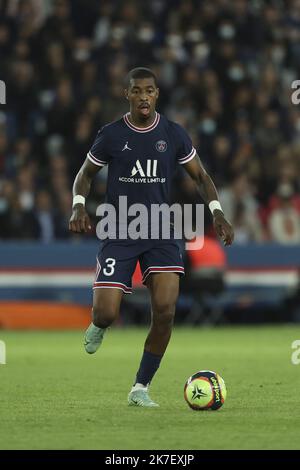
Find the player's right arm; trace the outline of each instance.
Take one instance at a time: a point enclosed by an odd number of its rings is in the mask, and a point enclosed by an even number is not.
[[[75,178],[73,186],[73,197],[77,195],[82,195],[85,199],[89,195],[91,183],[96,173],[100,171],[102,167],[94,164],[93,164],[87,157]],[[76,203],[72,209],[72,213],[69,224],[69,230],[76,233],[87,232],[91,229],[91,225],[89,217],[85,208],[84,204],[80,203]]]

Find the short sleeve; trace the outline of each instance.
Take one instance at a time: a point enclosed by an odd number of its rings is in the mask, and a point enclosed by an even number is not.
[[[181,126],[177,125],[176,128],[176,135],[178,144],[177,147],[177,159],[178,163],[182,165],[188,162],[192,159],[193,159],[196,154],[196,151],[192,144],[192,143],[191,139],[187,133]]]
[[[94,142],[92,146],[87,155],[87,158],[93,163],[98,166],[104,166],[108,164],[109,162],[109,158],[107,154],[106,148],[107,148],[106,136],[105,135],[104,128],[101,128],[98,132]]]

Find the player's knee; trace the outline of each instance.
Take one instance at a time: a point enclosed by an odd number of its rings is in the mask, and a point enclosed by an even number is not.
[[[175,313],[175,303],[173,302],[161,301],[160,302],[156,302],[153,306],[153,318],[156,324],[157,323],[167,325],[172,324],[174,319]]]
[[[153,295],[152,300],[152,304],[153,310],[159,317],[163,317],[170,320],[174,317],[175,311],[175,307],[178,295],[177,290],[168,289],[163,292],[158,292]]]
[[[94,306],[93,307],[93,321],[94,325],[103,328],[108,327],[113,323],[117,316],[118,312],[114,311],[116,310],[110,307]]]

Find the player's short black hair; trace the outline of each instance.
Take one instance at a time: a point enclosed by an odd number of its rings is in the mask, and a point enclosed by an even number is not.
[[[127,75],[124,81],[124,85],[126,89],[129,87],[131,78],[132,79],[153,78],[154,80],[155,86],[158,87],[157,78],[154,72],[150,69],[142,67],[139,67],[132,69]]]

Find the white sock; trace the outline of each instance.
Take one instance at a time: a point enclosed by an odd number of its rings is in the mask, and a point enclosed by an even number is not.
[[[148,386],[146,386],[143,384],[137,383],[132,387],[131,392],[138,390],[146,390],[146,391],[148,390]]]

